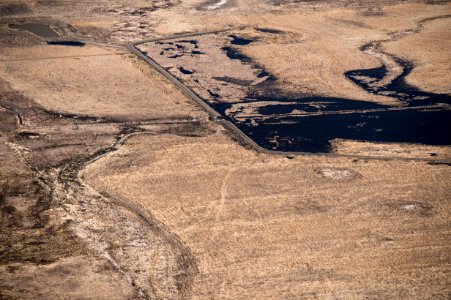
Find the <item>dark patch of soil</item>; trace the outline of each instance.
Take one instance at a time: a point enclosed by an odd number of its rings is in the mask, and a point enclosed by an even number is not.
[[[244,80],[237,78],[230,77],[224,76],[226,77],[213,77],[214,80],[216,80],[220,81],[234,84],[244,86],[248,86],[253,82],[250,80]]]
[[[11,24],[10,27],[16,29],[25,30],[30,32],[41,37],[49,38],[53,38],[58,37],[58,35],[49,25],[37,23],[27,23],[25,24]]]
[[[282,34],[286,32],[280,30],[269,28],[256,28],[256,30],[264,33],[278,34]]]
[[[31,11],[30,10],[27,4],[23,3],[17,3],[15,4],[8,4],[0,5],[0,16],[6,16],[22,14],[28,13]]]

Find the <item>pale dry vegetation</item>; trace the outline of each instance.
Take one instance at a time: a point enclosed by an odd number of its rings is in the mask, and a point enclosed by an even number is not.
[[[380,50],[413,63],[413,69],[406,81],[425,91],[450,94],[448,1],[294,1],[234,0],[214,10],[201,9],[213,1],[193,0],[129,1],[3,1],[0,6],[0,299],[223,299],[448,299],[450,294],[450,146],[368,142],[338,139],[332,142],[334,155],[312,155],[263,152],[253,147],[217,117],[211,117],[167,78],[124,47],[127,43],[179,33],[228,29],[220,34],[197,37],[213,61],[160,57],[158,62],[172,72],[182,66],[197,71],[191,76],[180,73],[179,77],[188,87],[197,77],[199,95],[202,88],[219,86],[210,77],[239,78],[233,82],[243,85],[258,81],[250,65],[225,62],[220,47],[230,33],[255,40],[240,51],[275,76],[276,87],[272,92],[340,97],[367,102],[400,105],[393,97],[368,93],[343,75],[345,71],[380,67],[384,59],[362,52],[362,45],[379,40]],[[11,28],[9,24],[35,23],[48,24],[64,41],[81,40],[85,46],[56,46],[31,33]],[[159,57],[162,45],[147,42],[138,47],[152,58]],[[231,100],[247,91],[228,87],[222,90]],[[243,109],[243,115],[259,111],[257,106]]]

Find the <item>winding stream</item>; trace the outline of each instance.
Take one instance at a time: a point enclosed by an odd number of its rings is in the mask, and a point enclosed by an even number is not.
[[[451,145],[451,95],[429,93],[407,84],[405,79],[415,66],[411,63],[381,51],[382,42],[392,41],[420,31],[424,23],[430,20],[449,16],[442,16],[420,21],[415,29],[391,34],[391,39],[371,42],[361,47],[361,51],[378,59],[382,64],[378,68],[349,71],[342,75],[369,93],[394,98],[400,105],[394,106],[341,98],[326,98],[318,96],[307,97],[293,94],[285,94],[278,89],[276,77],[239,50],[253,43],[252,39],[231,34],[224,36],[226,42],[219,48],[224,60],[221,74],[211,70],[218,66],[218,52],[212,52],[212,58],[208,58],[208,48],[203,48],[203,42],[217,44],[221,38],[216,35],[205,36],[199,35],[197,40],[186,41],[175,38],[156,42],[157,46],[163,47],[160,56],[155,57],[156,61],[165,64],[164,55],[173,60],[169,63],[179,67],[176,68],[167,67],[167,71],[180,80],[226,119],[234,124],[259,145],[270,150],[319,153],[331,152],[332,148],[332,140],[337,139],[377,142],[404,143],[435,145]],[[196,57],[190,50],[190,44],[202,53],[202,59]],[[246,74],[254,73],[253,78]],[[204,80],[208,76],[213,80]],[[172,62],[178,60],[183,63]],[[206,64],[199,67],[199,63]]]
[[[369,93],[396,98],[403,106],[395,107],[363,101],[357,101],[348,99],[319,97],[299,98],[270,96],[256,97],[244,101],[244,108],[246,103],[258,104],[258,108],[253,115],[241,114],[245,109],[236,109],[236,104],[212,104],[212,106],[223,114],[260,145],[266,148],[274,150],[310,152],[314,153],[331,151],[331,141],[337,138],[362,141],[383,142],[412,143],[434,145],[451,145],[451,96],[444,94],[427,93],[405,83],[405,78],[413,68],[413,64],[377,51],[377,46],[370,44],[366,53],[376,53],[384,65],[374,69],[348,71],[344,75]],[[231,53],[231,47],[225,50],[229,59],[239,59],[248,64],[250,59],[239,54]]]

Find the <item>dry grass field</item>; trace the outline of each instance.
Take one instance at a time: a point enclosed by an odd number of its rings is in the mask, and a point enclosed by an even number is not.
[[[187,104],[186,98],[169,84],[163,81],[144,64],[126,51],[96,46],[86,46],[81,48],[45,45],[25,48],[10,48],[2,49],[1,55],[4,61],[1,66],[1,78],[9,82],[13,88],[22,91],[27,96],[49,110],[74,114],[108,117],[127,120],[135,120],[157,118],[171,118],[184,117],[183,112],[192,112],[191,115],[199,115],[192,106]]]
[[[192,288],[192,298],[268,299],[329,298],[349,299],[408,298],[446,298],[450,284],[445,266],[449,266],[449,196],[449,167],[429,165],[425,163],[364,161],[349,159],[328,159],[317,157],[278,158],[247,151],[219,133],[205,137],[138,136],[130,140],[126,147],[86,169],[83,173],[90,185],[96,186],[99,191],[129,199],[144,211],[149,211],[188,246],[196,260],[196,274]]]
[[[250,94],[330,97],[406,110],[407,104],[388,92],[378,93],[363,88],[344,75],[348,71],[386,67],[384,77],[374,84],[388,85],[405,72],[404,61],[411,69],[404,80],[416,90],[450,96],[450,4],[446,1],[388,1],[354,0],[320,1],[246,0],[64,1],[7,0],[0,2],[0,299],[449,299],[451,294],[450,219],[451,178],[449,145],[426,145],[414,143],[378,142],[340,138],[331,141],[331,153],[318,154],[271,152],[255,147],[218,117],[210,116],[181,85],[186,86],[209,103],[233,103],[226,112],[235,112],[238,119],[270,120],[261,113],[262,104],[244,101]],[[224,49],[235,35],[252,43],[232,46],[250,62],[228,59]],[[47,38],[17,28],[34,23],[48,25],[59,37]],[[155,60],[165,72],[130,52],[131,42],[143,42],[136,46],[144,56]],[[185,47],[176,47],[179,38],[168,35],[187,33],[198,34],[185,38]],[[450,111],[449,103],[435,103],[431,111]],[[170,44],[148,40],[167,37]],[[447,134],[451,128],[444,129],[430,134]]]

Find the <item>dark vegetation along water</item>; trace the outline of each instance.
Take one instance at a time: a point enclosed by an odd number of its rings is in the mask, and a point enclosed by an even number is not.
[[[370,102],[336,98],[312,97],[304,97],[297,95],[284,95],[277,89],[276,78],[241,53],[238,48],[250,44],[250,40],[232,36],[231,46],[221,48],[229,59],[238,59],[244,64],[250,64],[268,79],[255,87],[251,88],[247,98],[242,101],[248,104],[256,104],[256,115],[242,118],[239,110],[228,110],[235,104],[210,102],[211,105],[236,125],[262,147],[279,151],[327,152],[331,150],[331,141],[336,138],[362,141],[410,143],[437,145],[451,145],[451,112],[449,108],[451,101],[450,95],[428,93],[406,84],[404,78],[413,70],[413,64],[397,59],[397,61],[404,69],[403,73],[389,84],[380,86],[372,84],[383,79],[388,74],[385,65],[374,69],[349,71],[343,75],[370,93],[387,95],[395,98],[402,103],[402,107],[393,107]]]

